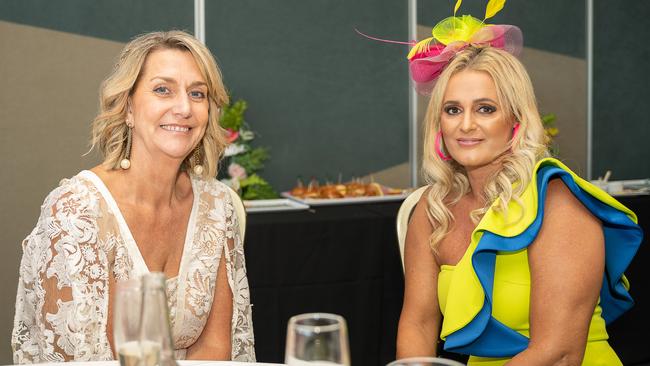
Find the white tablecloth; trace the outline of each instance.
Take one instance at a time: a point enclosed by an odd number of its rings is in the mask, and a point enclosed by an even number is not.
[[[245,362],[223,361],[189,361],[178,361],[180,366],[265,366],[281,366],[285,364],[265,363],[251,363]],[[80,364],[92,366],[119,366],[119,361],[95,361],[93,362],[88,362],[78,363]],[[41,366],[60,366],[65,364],[63,363],[43,363],[34,365]],[[74,363],[68,363],[68,365],[76,364]]]

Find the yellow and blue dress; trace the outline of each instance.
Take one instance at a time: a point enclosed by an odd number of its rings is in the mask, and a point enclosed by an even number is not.
[[[515,355],[527,348],[529,339],[530,277],[527,253],[527,248],[535,239],[542,225],[545,196],[550,179],[560,178],[585,207],[602,222],[605,241],[605,270],[599,303],[594,312],[591,320],[583,365],[621,365],[620,361],[607,342],[608,337],[605,326],[633,306],[633,301],[628,292],[629,285],[623,273],[630,263],[641,243],[643,235],[635,214],[606,193],[578,176],[556,159],[542,159],[537,165],[533,178],[521,197],[524,209],[522,219],[513,224],[492,209],[488,210],[473,232],[470,244],[463,257],[456,266],[441,266],[438,282],[439,305],[444,316],[440,337],[445,340],[445,350],[471,355],[468,365],[494,366],[502,365]],[[523,208],[512,203],[509,207],[509,217],[519,217]]]

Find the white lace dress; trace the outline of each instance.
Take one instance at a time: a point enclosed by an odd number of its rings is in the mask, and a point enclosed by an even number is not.
[[[23,256],[21,261],[13,332],[11,341],[15,363],[70,361],[112,360],[113,354],[106,334],[107,322],[109,277],[119,281],[146,273],[148,269],[114,199],[99,177],[89,171],[83,171],[75,177],[63,180],[58,188],[50,193],[42,206],[38,224],[23,242]],[[240,239],[237,218],[226,186],[214,179],[205,180],[192,176],[194,199],[178,276],[167,281],[167,289],[173,338],[177,359],[183,359],[186,351],[199,337],[206,323],[212,304],[218,265],[224,254],[229,284],[233,294],[233,310],[231,326],[232,360],[255,362],[254,343],[248,282],[246,275],[243,244]]]

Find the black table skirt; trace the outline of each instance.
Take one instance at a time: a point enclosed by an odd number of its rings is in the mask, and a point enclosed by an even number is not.
[[[610,343],[625,365],[650,365],[650,343],[648,333],[650,329],[650,248],[648,248],[648,236],[650,232],[650,195],[634,197],[617,197],[618,200],[636,213],[640,224],[644,231],[644,241],[625,274],[630,282],[630,292],[635,302],[635,306],[607,327],[610,338]]]
[[[348,321],[352,366],[385,365],[394,359],[397,326],[403,298],[403,277],[394,221],[401,202],[389,203],[318,207],[308,211],[256,214],[248,215],[245,248],[253,311],[257,358],[261,362],[283,363],[287,321],[293,315],[308,312],[330,312],[343,315]],[[650,348],[647,343],[650,320],[650,251],[644,243],[626,273],[631,283],[631,293],[636,303],[635,307],[608,327],[611,344],[625,365],[640,365],[650,363]],[[646,233],[650,232],[650,195],[618,199],[624,204],[636,212]]]
[[[292,315],[309,312],[330,312],[344,316],[348,324],[352,365],[383,365],[395,359],[395,340],[403,294],[403,276],[396,236],[395,219],[401,202],[321,207],[308,211],[258,214],[248,214],[245,248],[253,311],[257,358],[261,362],[283,362],[287,321]]]

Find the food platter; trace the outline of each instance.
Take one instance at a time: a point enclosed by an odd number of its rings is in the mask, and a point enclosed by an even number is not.
[[[334,183],[328,182],[322,186],[315,178],[312,178],[306,186],[299,178],[295,187],[288,191],[282,192],[281,195],[289,199],[311,206],[341,205],[352,204],[384,202],[399,201],[403,200],[407,197],[411,190],[390,187],[377,183],[372,179],[368,184],[359,179],[354,179],[345,183],[340,182],[340,177],[338,183]]]
[[[410,192],[408,191],[401,192],[403,193],[380,196],[342,197],[344,198],[301,198],[292,196],[289,192],[285,192],[281,193],[282,196],[292,200],[306,205],[313,206],[339,205],[383,202],[400,201],[405,199]]]

